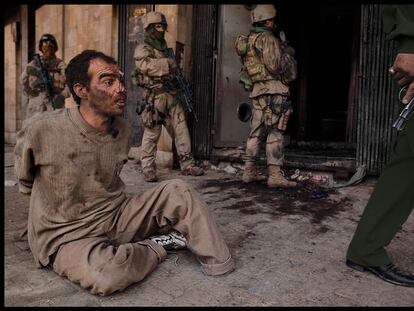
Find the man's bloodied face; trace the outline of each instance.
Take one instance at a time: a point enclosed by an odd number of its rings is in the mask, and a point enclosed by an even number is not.
[[[89,87],[88,98],[90,105],[94,109],[97,114],[109,117],[122,115],[125,107],[126,99],[126,92],[121,73],[119,67],[115,64],[108,64],[103,60],[98,58],[91,61],[89,68],[89,74],[91,78]]]

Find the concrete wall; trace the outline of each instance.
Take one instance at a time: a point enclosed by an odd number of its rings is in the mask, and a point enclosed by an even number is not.
[[[111,5],[45,5],[39,8],[36,12],[36,42],[38,42],[42,34],[47,33],[53,34],[58,42],[59,48],[57,56],[63,59],[66,63],[74,56],[85,49],[96,49],[117,58],[118,32],[116,9]]]
[[[183,69],[188,75],[191,71],[190,65],[191,63],[191,48],[192,26],[192,5],[156,5],[154,10],[163,13],[166,17],[168,25],[168,30],[165,37],[168,46],[173,48],[175,51],[176,45],[176,41],[180,42],[184,44],[184,53],[183,57],[184,61],[183,65]]]
[[[15,142],[16,131],[17,127],[17,90],[16,84],[18,80],[17,69],[17,52],[14,32],[15,34],[15,23],[4,26],[4,103],[5,139],[6,142]]]
[[[103,52],[117,58],[118,33],[117,24],[113,19],[117,20],[116,11],[112,5],[65,5],[65,20],[64,24],[65,34],[64,40],[65,48],[65,61],[69,60],[84,49],[95,49]]]
[[[38,46],[39,41],[42,35],[46,33],[50,33],[56,38],[58,45],[57,57],[63,59],[64,47],[62,37],[63,39],[63,11],[64,5],[44,5],[36,10],[35,17],[36,22],[35,29],[36,47],[36,51],[40,53]]]

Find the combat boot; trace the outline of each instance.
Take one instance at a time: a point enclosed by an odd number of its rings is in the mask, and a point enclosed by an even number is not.
[[[284,177],[281,172],[280,167],[281,166],[275,165],[268,165],[268,170],[269,174],[267,182],[268,187],[272,188],[273,187],[294,187],[298,184],[296,182],[290,181],[284,178]]]
[[[147,182],[155,182],[159,179],[157,177],[154,169],[143,170],[144,178],[144,180]]]
[[[255,162],[251,161],[246,161],[245,164],[242,180],[245,183],[249,183],[258,180],[257,169]]]
[[[201,168],[197,166],[193,165],[191,165],[181,171],[182,174],[185,175],[200,176],[204,174],[204,170]]]

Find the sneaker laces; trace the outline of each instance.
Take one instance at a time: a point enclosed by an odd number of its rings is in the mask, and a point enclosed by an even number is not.
[[[160,245],[166,249],[167,250],[173,249],[177,250],[186,248],[186,246],[187,242],[185,238],[181,233],[174,231],[164,235],[154,236],[149,237],[149,239]]]

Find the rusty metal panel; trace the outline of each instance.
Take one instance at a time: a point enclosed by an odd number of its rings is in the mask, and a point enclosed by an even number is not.
[[[214,114],[214,54],[216,39],[216,31],[217,9],[217,5],[193,5],[193,24],[192,53],[193,57],[192,64],[192,82],[193,88],[194,110],[198,118],[198,122],[194,122],[192,114],[188,114],[188,124],[191,135],[192,148],[193,154],[197,157],[207,158],[211,155]]]
[[[385,35],[383,31],[382,14],[384,5],[363,5],[361,15],[361,27],[359,73],[358,88],[358,118],[357,141],[357,164],[366,164],[368,173],[373,174],[379,174],[388,160],[393,142],[397,134],[391,125],[398,114],[395,85],[389,77],[387,71],[394,58],[394,43],[385,40]]]
[[[250,129],[248,121],[244,123],[239,120],[236,113],[238,105],[243,102],[250,103],[249,94],[239,82],[240,70],[242,65],[234,47],[234,43],[238,35],[242,34],[248,35],[251,26],[250,21],[250,11],[246,9],[245,5],[220,5],[218,21],[218,48],[216,72],[215,124],[214,147],[236,147],[240,145],[244,145]]]
[[[132,84],[131,74],[135,67],[135,62],[133,58],[133,55],[136,45],[143,42],[144,38],[144,33],[141,16],[145,13],[151,10],[151,5],[119,5],[118,8],[118,27],[119,31],[118,36],[118,59],[121,69],[125,74],[125,80],[127,92],[126,107],[124,113],[124,118],[132,125],[132,146],[140,146],[141,144],[144,129],[143,127],[141,118],[136,114],[136,104],[142,95],[142,89]]]

